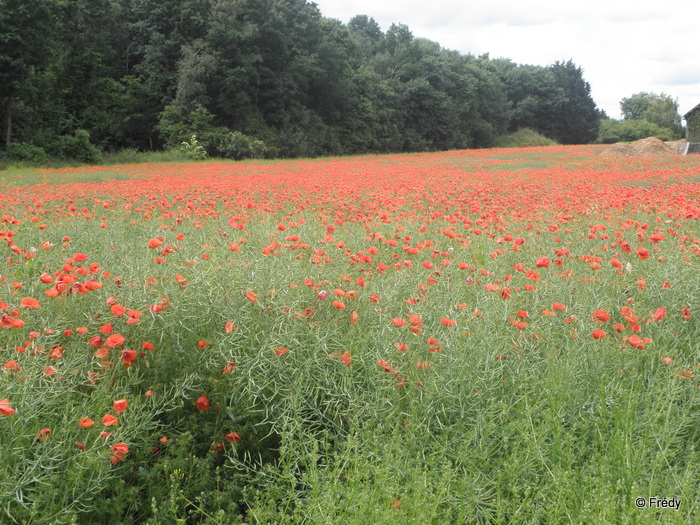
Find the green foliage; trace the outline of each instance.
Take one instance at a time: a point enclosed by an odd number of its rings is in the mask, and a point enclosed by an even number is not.
[[[681,117],[678,111],[678,102],[665,93],[658,94],[645,92],[641,92],[632,95],[621,100],[620,105],[624,121],[640,121],[644,120],[666,130],[670,131],[670,140],[676,140],[682,138],[683,132]]]
[[[267,151],[266,145],[263,141],[247,136],[237,131],[226,134],[219,145],[218,152],[221,157],[237,160],[252,158],[264,158]]]
[[[514,132],[521,128],[529,128],[562,144],[577,144],[594,142],[597,132],[600,115],[590,94],[590,85],[583,79],[583,70],[571,61],[555,63],[546,67],[526,65],[517,65],[507,59],[500,59],[485,63],[485,67],[495,72],[503,83],[507,98],[511,106],[508,112],[508,130]]]
[[[213,125],[214,116],[201,104],[195,103],[193,109],[188,111],[178,109],[173,106],[166,106],[159,118],[158,129],[167,149],[177,148],[191,140],[193,135],[197,136],[198,144],[210,155],[215,154],[218,146],[225,136],[227,130]]]
[[[600,116],[590,93],[591,91],[589,83],[584,80],[582,69],[570,60],[566,62],[555,62],[550,68],[556,80],[556,86],[562,90],[564,99],[556,117],[552,122],[552,132],[550,137],[563,144],[585,144],[594,142],[598,132]]]
[[[193,160],[203,160],[207,158],[207,154],[206,150],[198,141],[195,134],[193,134],[188,141],[183,141],[177,149],[186,159]]]
[[[73,135],[64,135],[56,137],[51,143],[47,145],[47,150],[50,155],[63,159],[75,160],[87,164],[100,162],[101,152],[95,145],[90,142],[90,134],[85,130],[76,130]]]
[[[295,157],[375,152],[437,150],[490,146],[496,137],[525,126],[563,143],[591,141],[597,130],[597,118],[582,71],[571,62],[544,67],[514,65],[508,61],[474,57],[443,49],[437,42],[415,37],[407,26],[395,23],[384,33],[374,19],[361,14],[346,24],[323,17],[315,4],[301,0],[272,0],[261,2],[186,0],[158,1],[94,0],[21,2],[17,0],[1,0],[0,24],[4,29],[0,51],[0,109],[5,139],[47,147],[59,136],[70,136],[77,130],[86,130],[103,151],[176,149],[194,134],[209,156],[220,154],[237,158],[261,155],[242,144],[217,152],[231,131],[265,142],[267,156]]]
[[[22,143],[12,142],[9,146],[0,152],[0,159],[13,162],[19,162],[36,165],[45,164],[47,161],[47,155],[43,148],[38,147],[28,143]]]
[[[544,136],[529,128],[524,128],[512,133],[497,137],[494,142],[494,147],[501,148],[515,148],[556,145],[556,142]]]
[[[672,129],[660,127],[658,124],[650,122],[646,120],[626,120],[622,121],[611,119],[601,120],[597,142],[603,144],[610,144],[620,142],[631,142],[648,137],[653,136],[665,141],[675,140],[676,136]]]

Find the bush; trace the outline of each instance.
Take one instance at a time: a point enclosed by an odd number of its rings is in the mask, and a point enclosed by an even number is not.
[[[191,160],[203,160],[207,158],[207,152],[205,148],[199,143],[195,134],[193,134],[189,141],[183,141],[179,146],[178,150],[186,159]]]
[[[90,142],[89,133],[85,130],[76,130],[74,135],[66,135],[58,136],[48,147],[50,154],[61,159],[70,159],[89,164],[99,162],[101,158],[101,152],[95,145]]]
[[[674,132],[670,128],[662,127],[657,124],[644,120],[629,120],[621,121],[610,119],[601,120],[597,142],[603,144],[610,144],[620,142],[631,142],[652,136],[656,137],[664,141],[674,140]]]
[[[37,165],[47,163],[47,155],[43,148],[27,143],[22,142],[20,143],[12,143],[4,150],[0,156],[8,161],[23,162]]]
[[[529,128],[522,128],[515,132],[510,134],[497,137],[494,142],[493,147],[507,148],[510,147],[526,147],[543,146],[556,145],[557,142]]]
[[[222,140],[218,148],[219,155],[225,158],[240,160],[248,158],[263,158],[267,152],[267,148],[264,142],[253,137],[248,136],[238,131],[227,133]]]
[[[213,122],[214,116],[202,105],[196,104],[193,110],[188,112],[181,112],[173,106],[166,106],[159,119],[158,130],[164,141],[166,149],[180,149],[183,143],[191,141],[192,136],[196,135],[198,144],[206,151],[207,155],[213,156],[217,155],[217,148],[228,131],[226,128],[214,126]]]

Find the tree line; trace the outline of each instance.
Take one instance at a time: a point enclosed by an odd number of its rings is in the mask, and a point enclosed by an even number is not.
[[[127,149],[151,151],[176,147],[185,142],[194,150],[230,159],[257,156],[288,157],[439,150],[487,147],[500,135],[525,127],[565,144],[590,143],[597,139],[602,112],[596,107],[581,68],[568,59],[548,66],[518,65],[507,59],[459,54],[427,39],[415,37],[407,26],[395,23],[384,32],[372,17],[357,15],[347,24],[323,16],[315,4],[299,0],[0,0],[0,147],[66,156]]]

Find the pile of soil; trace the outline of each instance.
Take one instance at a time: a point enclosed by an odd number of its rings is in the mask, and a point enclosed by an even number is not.
[[[672,143],[667,143],[655,137],[649,137],[630,143],[616,143],[603,150],[600,155],[604,156],[617,157],[648,156],[667,156],[677,154],[677,141]]]

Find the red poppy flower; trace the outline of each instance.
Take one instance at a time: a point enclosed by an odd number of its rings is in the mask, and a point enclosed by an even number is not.
[[[381,360],[377,360],[377,364],[387,372],[391,372],[391,366],[389,362],[379,359]]]
[[[102,420],[102,424],[105,426],[114,426],[119,424],[119,422],[118,418],[110,414],[105,414]]]
[[[226,367],[223,371],[222,374],[228,374],[232,373],[234,367],[236,366],[235,363],[231,362],[229,362]]]
[[[457,325],[457,321],[449,318],[443,317],[442,319],[441,317],[441,322],[444,326],[449,327],[453,327]]]
[[[127,310],[126,308],[118,304],[112,304],[110,308],[111,312],[116,316],[121,317]]]
[[[288,348],[284,347],[279,347],[274,350],[277,355],[281,356],[285,355],[288,351]]]
[[[658,322],[659,321],[665,318],[667,314],[667,309],[664,307],[659,307],[652,315],[653,320]]]
[[[20,371],[20,367],[16,360],[11,360],[4,363],[4,370],[9,373],[10,372],[14,372],[16,373]]]
[[[639,247],[636,249],[636,253],[640,260],[646,260],[650,255],[649,251],[645,248],[643,247]]]
[[[84,429],[88,428],[94,424],[94,422],[91,418],[87,417],[81,417],[79,421],[79,426]]]
[[[15,411],[11,406],[8,398],[4,398],[6,399],[0,400],[0,412],[3,416],[8,417],[16,413],[16,409]]]
[[[550,260],[546,257],[539,257],[534,265],[539,268],[548,268],[550,265]]]
[[[236,432],[231,432],[227,434],[226,433],[225,438],[226,440],[231,443],[238,443],[242,440],[241,439],[240,435]]]
[[[111,334],[107,339],[104,344],[110,348],[114,348],[125,343],[126,338],[120,334]]]
[[[600,323],[607,322],[610,320],[610,316],[608,312],[606,310],[602,309],[596,309],[592,314],[592,318]]]
[[[205,411],[209,409],[210,407],[210,403],[207,396],[205,395],[201,395],[196,401],[196,405],[197,409],[201,411]]]
[[[12,317],[6,314],[2,314],[0,321],[0,326],[7,328],[21,328],[25,323],[23,320]]]
[[[344,365],[349,366],[353,365],[352,364],[352,357],[351,353],[347,350],[346,349],[341,356],[341,361]]]
[[[597,329],[592,332],[592,337],[595,339],[601,339],[605,338],[607,334],[604,330],[600,329]]]
[[[121,399],[119,400],[115,400],[113,403],[113,407],[115,411],[118,415],[125,411],[128,407],[128,401],[125,399]]]
[[[113,454],[110,456],[110,460],[113,465],[115,465],[124,459],[124,457],[128,454],[129,450],[128,444],[121,443],[117,443],[110,448],[110,450]]]
[[[50,428],[44,428],[40,430],[39,430],[37,434],[37,440],[41,442],[45,441],[46,440],[51,437],[51,432]]]
[[[245,296],[250,302],[254,303],[256,302],[258,298],[256,293],[250,290],[248,290],[245,292]]]
[[[20,307],[27,308],[40,308],[40,304],[39,301],[33,298],[23,298],[20,303]]]
[[[122,361],[122,365],[127,368],[133,365],[138,354],[135,350],[121,350]]]
[[[645,349],[644,348],[644,343],[642,339],[636,335],[633,335],[629,337],[628,342],[632,347],[641,350]]]

